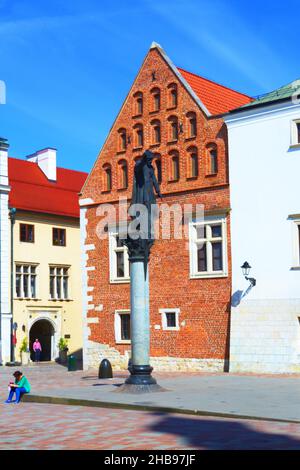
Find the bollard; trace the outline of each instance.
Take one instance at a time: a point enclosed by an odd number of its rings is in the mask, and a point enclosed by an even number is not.
[[[107,359],[103,359],[100,364],[99,369],[98,378],[100,379],[104,379],[113,378],[112,366],[111,365],[110,361]]]
[[[69,357],[68,355],[68,371],[76,371],[76,359],[74,355],[70,355]]]

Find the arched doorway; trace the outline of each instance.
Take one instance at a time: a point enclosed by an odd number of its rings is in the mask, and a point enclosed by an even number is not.
[[[41,344],[42,350],[40,360],[43,361],[50,361],[54,359],[54,335],[55,331],[53,326],[51,322],[45,319],[40,319],[35,322],[32,326],[30,330],[29,340],[30,354],[31,360],[35,361],[34,360],[33,344],[36,338],[38,338]]]

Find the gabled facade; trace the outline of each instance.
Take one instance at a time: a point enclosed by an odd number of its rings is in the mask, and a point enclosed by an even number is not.
[[[84,290],[84,367],[98,366],[100,357],[108,357],[115,366],[126,367],[130,353],[130,278],[127,253],[118,238],[119,227],[107,226],[107,238],[101,239],[97,236],[101,209],[106,203],[118,207],[119,198],[131,198],[134,162],[149,148],[155,154],[154,166],[160,185],[164,204],[204,205],[205,220],[196,220],[192,210],[187,225],[188,239],[158,239],[151,253],[149,269],[150,280],[151,364],[157,368],[183,368],[223,370],[228,358],[228,343],[231,282],[230,227],[230,209],[226,126],[218,114],[249,102],[249,97],[175,67],[160,46],[153,43],[124,102],[82,191],[80,202],[81,209],[82,263]],[[201,241],[198,229],[204,226]],[[126,222],[126,211],[121,225]]]
[[[247,106],[242,107],[224,116],[228,130],[229,139],[231,203],[232,210],[231,219],[233,290],[233,300],[231,312],[230,371],[277,373],[300,372],[300,294],[299,287],[300,265],[300,188],[299,184],[300,164],[300,125],[299,80],[263,96]],[[253,267],[250,276],[256,279],[256,285],[252,288],[242,275],[241,265],[246,261]]]

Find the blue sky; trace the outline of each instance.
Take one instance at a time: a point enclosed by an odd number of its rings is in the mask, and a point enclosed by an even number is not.
[[[269,91],[300,77],[298,43],[299,5],[296,0],[287,0],[284,4],[269,1],[219,0],[58,0],[0,0],[0,79],[5,81],[7,89],[7,105],[0,105],[0,136],[9,139],[11,156],[21,158],[47,146],[58,148],[58,166],[86,171],[90,170],[152,41],[158,42],[176,65],[253,96]]]

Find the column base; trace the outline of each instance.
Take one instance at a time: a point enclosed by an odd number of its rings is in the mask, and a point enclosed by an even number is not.
[[[131,375],[127,378],[124,384],[117,390],[118,392],[133,393],[137,394],[144,393],[154,392],[165,391],[162,387],[158,385],[156,381],[151,375],[153,368],[148,365],[130,365],[128,369]]]

